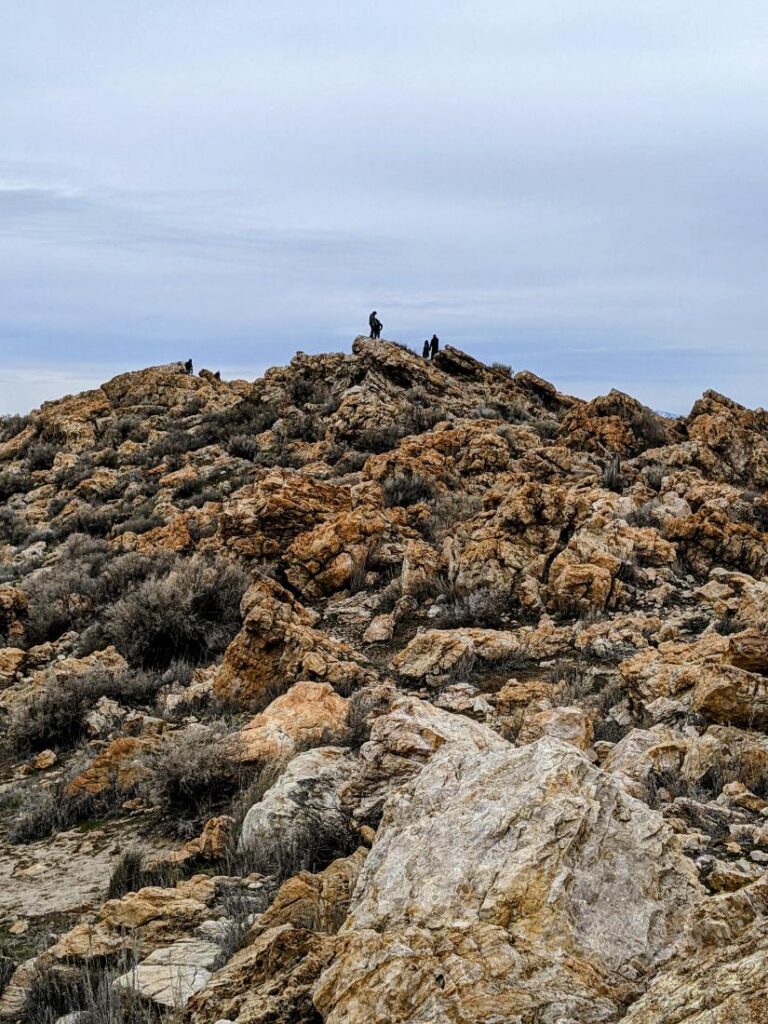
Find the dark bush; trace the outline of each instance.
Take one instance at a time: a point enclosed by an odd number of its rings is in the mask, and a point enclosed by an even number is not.
[[[17,494],[26,494],[33,486],[33,482],[29,474],[26,470],[8,470],[0,473],[0,503],[5,501]]]
[[[83,737],[85,716],[100,697],[106,697],[130,706],[146,706],[155,696],[162,681],[139,670],[112,670],[96,665],[84,672],[61,679],[53,676],[37,687],[25,702],[14,705],[8,725],[7,738],[12,748],[22,755],[49,747],[56,749],[70,749]]]
[[[52,442],[41,441],[32,444],[28,449],[26,453],[26,464],[30,471],[49,470],[53,465],[59,446]]]
[[[141,791],[168,816],[184,819],[197,819],[214,809],[223,806],[241,786],[244,773],[237,763],[236,757],[237,747],[235,735],[221,722],[209,727],[198,727],[164,734],[158,746],[147,753],[144,762],[151,772],[148,780],[141,784]]]
[[[4,442],[16,436],[24,430],[31,422],[31,415],[11,414],[0,416],[0,443]]]
[[[110,506],[96,507],[83,503],[62,520],[58,520],[52,527],[54,534],[57,538],[62,539],[76,533],[99,538],[106,537],[120,517],[120,512],[117,508]]]
[[[179,562],[164,578],[148,578],[106,611],[104,618],[104,632],[132,665],[164,669],[175,659],[183,659],[197,664],[211,660],[225,649],[240,627],[239,605],[247,583],[242,569],[227,560],[216,558],[210,560],[197,555]]]
[[[145,853],[139,848],[129,848],[119,856],[111,872],[107,895],[109,899],[121,898],[129,892],[135,892],[144,887],[155,886],[166,888],[173,886],[184,877],[185,873],[181,865],[169,862],[148,866]]]
[[[435,495],[435,483],[431,478],[415,473],[411,475],[397,473],[382,480],[383,502],[385,507],[401,506],[406,507],[422,501],[431,500]]]
[[[83,966],[56,964],[42,966],[36,973],[27,993],[22,1018],[35,1024],[54,1024],[64,1015],[77,1011],[83,1012],[82,1024],[158,1024],[165,1020],[170,1024],[170,1019],[160,1007],[139,998],[135,993],[114,984],[116,978],[130,970],[135,962],[136,952],[126,941],[126,947],[116,961],[108,964],[94,960]]]
[[[34,842],[71,827],[79,821],[96,816],[102,818],[113,812],[126,798],[127,794],[114,788],[108,790],[96,797],[86,794],[70,795],[67,791],[67,780],[62,780],[47,789],[35,788],[25,788],[21,795],[20,803],[11,820],[8,832],[9,841],[16,844],[24,844]]]
[[[457,597],[443,604],[434,622],[435,627],[445,629],[466,626],[491,627],[498,626],[511,609],[511,600],[510,595],[487,588],[461,597]]]
[[[227,443],[227,450],[229,454],[236,458],[253,461],[260,451],[261,447],[257,440],[253,437],[243,434],[239,434],[230,438]]]

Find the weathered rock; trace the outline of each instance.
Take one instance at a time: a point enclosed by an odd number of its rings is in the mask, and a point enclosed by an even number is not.
[[[472,628],[449,630],[429,630],[419,633],[392,659],[391,668],[405,678],[420,680],[431,686],[438,686],[451,678],[469,673],[477,663],[497,664],[514,656],[520,649],[520,642],[513,634],[494,630]]]
[[[317,1019],[311,996],[313,985],[334,954],[334,938],[285,924],[267,930],[234,956],[211,980],[207,986],[190,1000],[185,1011],[191,1024],[222,1024],[226,1019],[245,1024],[310,1024]]]
[[[371,727],[370,739],[361,748],[358,760],[341,792],[342,799],[355,818],[361,821],[377,821],[387,796],[394,787],[418,774],[434,753],[447,745],[468,746],[473,750],[490,751],[505,743],[494,731],[463,716],[441,710],[429,703],[410,696],[399,696],[393,700],[390,710],[376,718]]]
[[[126,973],[117,978],[114,984],[119,987],[131,991],[141,998],[164,1007],[180,1008],[186,1005],[192,995],[204,988],[212,976],[212,970],[221,956],[221,949],[217,944],[198,938],[185,938],[169,946],[156,950]]]
[[[315,527],[318,523],[351,506],[351,497],[349,488],[322,483],[289,470],[275,468],[268,471],[256,482],[237,491],[225,504],[220,517],[220,536],[228,548],[250,558],[267,559],[280,555],[296,536]]]
[[[523,1019],[573,1019],[588,1023],[615,1018],[644,978],[672,956],[692,908],[704,897],[693,867],[658,814],[628,796],[610,776],[595,768],[573,747],[549,738],[517,751],[505,744],[481,753],[467,746],[450,746],[433,757],[417,777],[393,793],[357,886],[355,903],[340,936],[340,950],[315,990],[314,1001],[327,1024],[354,1021],[493,1021]]]
[[[215,895],[214,883],[207,876],[199,875],[172,888],[148,887],[127,894],[121,899],[108,900],[99,908],[95,923],[81,922],[59,939],[46,953],[46,957],[56,960],[85,960],[116,955],[125,950],[127,943],[144,956],[163,943],[169,943],[185,937],[200,924],[208,912],[207,907]]]
[[[314,628],[315,616],[305,609],[292,595],[273,580],[262,578],[249,589],[242,601],[243,628],[226,651],[220,670],[214,681],[214,691],[217,696],[235,701],[246,706],[270,696],[277,696],[298,680],[321,681],[345,689],[373,681],[375,677],[362,658],[341,642],[335,642]]]
[[[593,728],[591,720],[581,708],[568,706],[538,711],[530,715],[525,715],[517,739],[520,744],[532,743],[544,736],[554,737],[585,751],[591,747],[593,739]]]
[[[260,801],[250,808],[243,822],[239,843],[241,848],[248,851],[259,862],[264,873],[275,873],[280,864],[294,861],[312,863],[319,836],[324,833],[342,837],[350,828],[338,794],[350,771],[351,765],[346,751],[336,747],[322,747],[303,752],[295,757]]]
[[[150,775],[149,769],[142,761],[142,757],[154,744],[149,738],[137,738],[126,736],[114,740],[92,760],[86,769],[67,784],[66,793],[68,797],[74,797],[88,795],[96,797],[113,790],[123,794],[130,794],[138,784]]]
[[[295,684],[284,694],[276,699],[260,714],[251,719],[239,733],[238,758],[245,762],[256,762],[288,757],[301,745],[319,745],[325,735],[331,738],[330,742],[343,738],[346,726],[348,702],[327,683],[300,682]]]

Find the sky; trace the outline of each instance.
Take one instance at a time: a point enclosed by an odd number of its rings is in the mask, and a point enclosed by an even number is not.
[[[712,387],[750,405],[768,406],[768,4],[763,0],[536,0],[409,0],[280,0],[5,0],[0,18],[0,413],[25,411],[42,401],[97,385],[119,372],[180,358],[249,379],[304,352],[347,351],[375,307],[386,337],[417,346],[431,334],[480,358],[532,370],[568,392],[589,398],[619,387],[658,409],[685,413],[701,391]]]

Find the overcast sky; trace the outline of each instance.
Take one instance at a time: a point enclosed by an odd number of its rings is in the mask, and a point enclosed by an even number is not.
[[[705,388],[714,387],[752,405],[768,405],[768,6],[765,0],[515,0],[409,0],[280,0],[5,0],[0,18],[0,412],[21,410],[143,365],[192,356],[197,365],[251,378],[303,351],[347,350],[375,306],[384,324],[384,336],[418,345],[430,333],[476,355],[531,370],[586,398],[618,386],[660,409],[684,412]]]

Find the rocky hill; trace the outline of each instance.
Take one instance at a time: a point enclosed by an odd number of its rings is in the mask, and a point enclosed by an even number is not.
[[[529,373],[489,367],[450,347],[430,363],[397,344],[357,338],[351,355],[303,356],[249,384],[171,365],[125,374],[96,389],[0,422],[0,1021],[34,1024],[263,1024],[453,1022],[465,1024],[754,1024],[768,1020],[768,418],[708,391],[685,418],[665,419],[619,391],[583,403]]]

